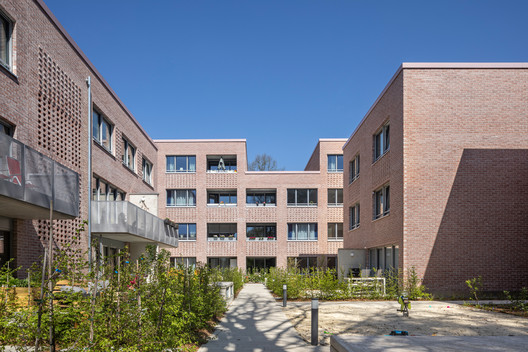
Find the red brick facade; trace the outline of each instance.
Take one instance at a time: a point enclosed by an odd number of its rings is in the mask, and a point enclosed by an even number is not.
[[[528,97],[525,93],[528,87],[528,64],[404,64],[384,91],[344,147],[345,179],[344,193],[345,215],[345,248],[370,249],[395,245],[399,250],[398,267],[404,270],[414,267],[426,286],[433,292],[448,293],[468,291],[465,280],[482,275],[485,289],[491,291],[516,290],[528,285],[528,262],[522,257],[528,248],[528,216],[522,209],[523,201],[528,193]],[[377,220],[372,219],[373,199],[372,192],[384,184],[390,184],[390,214]],[[386,121],[390,124],[390,151],[373,163],[373,136]],[[360,177],[348,185],[349,172],[347,165],[359,151],[361,155]],[[361,203],[361,216],[360,227],[349,231],[348,207]],[[372,260],[364,264],[372,266]]]
[[[197,241],[179,241],[179,248],[170,250],[174,257],[194,257],[198,262],[207,263],[208,257],[236,257],[238,268],[246,268],[246,257],[275,257],[277,266],[286,267],[288,257],[317,256],[321,257],[337,255],[337,249],[342,247],[342,241],[329,241],[327,235],[327,222],[343,223],[342,207],[328,206],[327,195],[327,188],[342,188],[342,172],[327,172],[327,154],[341,154],[344,140],[320,140],[306,169],[311,171],[247,171],[246,140],[155,140],[158,150],[157,170],[159,183],[159,217],[167,217],[177,223],[197,223]],[[295,207],[287,206],[287,189],[307,189],[318,189],[318,205],[310,207]],[[208,155],[237,155],[237,173],[208,173],[206,162]],[[318,241],[288,241],[288,223],[318,223]],[[237,241],[209,241],[207,237],[207,223],[237,223]],[[166,189],[196,189],[196,207],[167,207]],[[246,224],[258,224],[271,223],[276,224],[277,240],[269,242],[249,241],[246,235]],[[212,207],[207,204],[207,190],[237,189],[237,205],[230,207]],[[166,173],[166,156],[196,156],[196,172],[188,173]],[[251,206],[246,204],[246,193],[248,189],[276,189],[276,206]]]

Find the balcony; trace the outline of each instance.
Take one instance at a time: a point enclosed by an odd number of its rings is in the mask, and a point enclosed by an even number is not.
[[[53,219],[72,219],[79,216],[79,174],[59,163],[5,134],[0,134],[0,214],[6,217],[20,219],[48,219],[50,215],[50,205],[53,200]]]
[[[167,221],[167,222],[127,201],[92,201],[92,233],[102,235],[102,237],[120,241],[133,243],[140,242],[155,243],[163,247],[178,247],[178,236],[177,225]]]

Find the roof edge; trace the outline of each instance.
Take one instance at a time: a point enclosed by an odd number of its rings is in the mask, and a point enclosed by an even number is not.
[[[211,143],[222,142],[242,142],[246,143],[246,139],[153,139],[154,143],[206,143],[213,142]]]
[[[59,31],[73,49],[80,57],[97,78],[112,96],[118,104],[125,112],[156,150],[158,150],[152,139],[143,128],[121,100],[102,75],[84,53],[47,6],[43,0],[33,0],[43,11],[53,24]]]

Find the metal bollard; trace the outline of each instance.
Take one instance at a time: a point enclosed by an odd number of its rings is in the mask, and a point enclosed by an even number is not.
[[[311,308],[312,306],[311,315],[311,345],[315,345],[314,346],[318,345],[318,300],[317,298],[313,298],[311,302]]]
[[[286,307],[287,305],[287,286],[285,283],[283,286],[283,307]]]
[[[267,289],[267,278],[265,278],[264,283],[264,284]]]

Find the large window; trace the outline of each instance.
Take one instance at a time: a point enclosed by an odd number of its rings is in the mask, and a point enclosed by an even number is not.
[[[328,189],[328,205],[333,206],[342,206],[343,202],[343,190],[341,189]]]
[[[233,241],[237,239],[237,223],[213,223],[207,225],[207,235],[209,241]]]
[[[209,257],[207,260],[209,267],[214,268],[237,268],[237,258],[235,257]]]
[[[317,189],[287,189],[287,200],[288,206],[317,206]]]
[[[268,190],[248,189],[246,192],[246,204],[249,205],[263,206],[270,205],[276,205],[276,190]]]
[[[235,190],[230,190],[220,191],[212,190],[207,192],[208,194],[208,205],[214,205],[212,204],[221,205],[236,205],[237,203],[237,191]]]
[[[315,256],[311,257],[288,257],[287,262],[288,260],[288,266],[290,267],[292,266],[298,268],[302,270],[307,270],[309,269],[318,267],[318,258]]]
[[[374,192],[373,197],[373,206],[374,204],[373,218],[376,219],[389,214],[390,210],[390,187],[391,186],[387,185]]]
[[[11,70],[12,66],[11,59],[12,55],[11,54],[11,39],[12,35],[13,23],[0,11],[0,64]]]
[[[93,139],[96,141],[106,149],[111,152],[112,152],[113,127],[109,120],[100,113],[94,109],[93,114]]]
[[[248,240],[253,241],[264,241],[266,240],[271,241],[275,241],[277,237],[276,236],[276,224],[247,224],[246,231],[246,236]]]
[[[187,172],[192,173],[196,172],[196,156],[166,156],[166,172],[180,172],[184,173]]]
[[[179,240],[186,241],[195,241],[196,239],[196,224],[194,223],[181,223],[183,224],[178,224],[178,226]]]
[[[360,158],[359,154],[358,154],[349,163],[349,183],[351,183],[356,180],[359,176],[360,170]]]
[[[192,268],[196,267],[196,257],[171,257],[171,262],[173,267],[177,267],[182,266],[186,268]]]
[[[136,149],[127,139],[123,138],[123,164],[133,171],[135,171],[136,157]]]
[[[343,172],[343,155],[328,155],[328,171],[331,172]]]
[[[349,230],[352,230],[360,226],[360,207],[359,203],[358,203],[353,206],[349,208]]]
[[[288,225],[288,240],[295,241],[309,241],[318,239],[317,227],[317,223],[292,223]]]
[[[383,155],[389,150],[390,146],[390,124],[386,124],[373,136],[373,145],[374,153],[373,157],[374,161],[375,161]]]
[[[237,172],[237,161],[236,156],[207,156],[207,172]]]
[[[342,240],[343,238],[343,223],[328,223],[328,239],[331,240]]]
[[[390,246],[374,248],[369,249],[369,265],[371,269],[385,270],[396,269],[398,268],[399,256],[399,247],[394,245]]]
[[[92,199],[98,201],[125,201],[125,192],[110,184],[102,179],[98,177],[94,176],[92,183]]]
[[[143,176],[143,180],[149,184],[152,185],[152,163],[150,163],[147,159],[143,158],[142,166]]]
[[[176,189],[167,189],[167,206],[175,206],[179,207],[192,206],[196,206],[196,190],[192,189],[174,190]]]

